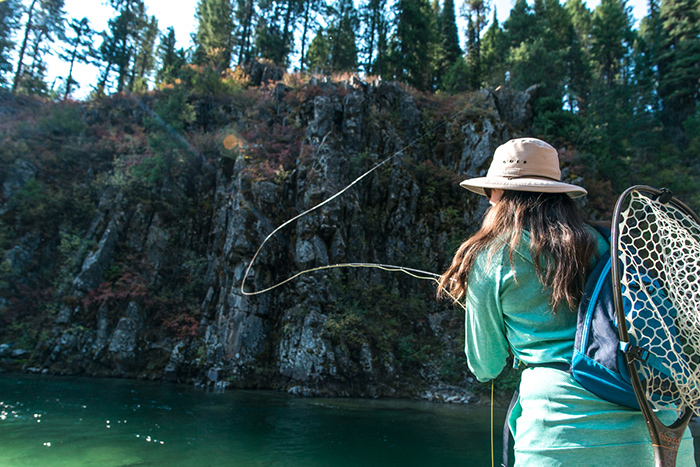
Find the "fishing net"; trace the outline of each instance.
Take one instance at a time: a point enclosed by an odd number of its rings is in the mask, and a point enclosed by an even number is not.
[[[635,363],[648,400],[654,409],[667,409],[680,410],[684,405],[700,416],[700,227],[692,217],[671,203],[665,204],[638,191],[632,191],[629,204],[620,217],[618,245],[622,273],[620,284],[631,344],[642,349]]]

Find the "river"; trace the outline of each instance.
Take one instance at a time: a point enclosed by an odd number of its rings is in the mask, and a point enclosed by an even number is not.
[[[490,416],[488,407],[432,403],[406,400],[383,400],[300,398],[272,391],[213,390],[163,383],[128,380],[0,374],[0,466],[167,466],[442,466],[491,466]],[[500,458],[500,432],[505,412],[496,410],[496,464]]]

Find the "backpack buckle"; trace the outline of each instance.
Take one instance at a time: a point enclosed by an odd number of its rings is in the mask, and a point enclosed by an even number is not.
[[[651,353],[647,350],[642,348],[634,345],[628,342],[620,342],[620,348],[622,352],[630,357],[630,358],[645,362],[647,362]]]

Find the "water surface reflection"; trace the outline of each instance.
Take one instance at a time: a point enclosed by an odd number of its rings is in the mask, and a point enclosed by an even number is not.
[[[423,466],[490,465],[489,408],[399,400],[376,400],[297,398],[286,394],[266,391],[206,391],[187,386],[125,380],[47,377],[0,374],[0,465],[7,466],[174,466],[205,465],[240,466]],[[497,439],[504,415],[499,409],[496,419]]]

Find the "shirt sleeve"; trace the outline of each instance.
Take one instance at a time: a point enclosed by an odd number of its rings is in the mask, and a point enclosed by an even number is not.
[[[469,276],[465,306],[465,352],[469,368],[479,381],[484,382],[497,377],[505,367],[509,353],[509,346],[505,334],[505,327],[503,313],[500,300],[500,295],[502,275],[502,250],[488,260],[488,253],[484,251],[478,257]]]

